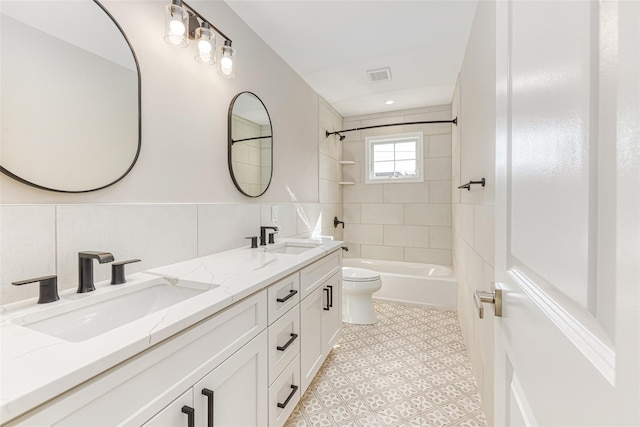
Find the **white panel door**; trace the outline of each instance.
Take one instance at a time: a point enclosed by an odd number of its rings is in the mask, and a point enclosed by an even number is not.
[[[496,43],[497,103],[496,128],[496,279],[503,288],[503,317],[496,317],[495,414],[496,425],[557,426],[640,426],[640,354],[639,350],[640,178],[639,104],[640,90],[640,1],[498,1]]]

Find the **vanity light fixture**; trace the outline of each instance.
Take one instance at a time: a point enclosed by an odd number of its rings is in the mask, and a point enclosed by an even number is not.
[[[165,16],[165,23],[166,33],[164,37],[165,42],[176,47],[186,47],[187,45],[188,13],[182,4],[181,0],[173,0],[171,4],[167,6],[167,13]]]
[[[235,77],[235,49],[231,45],[231,40],[225,40],[224,45],[220,47],[218,54],[219,55],[218,62],[218,74],[226,78],[230,79]]]
[[[164,39],[169,45],[176,47],[187,47],[189,40],[195,41],[195,54],[194,59],[198,62],[205,65],[212,65],[218,62],[217,73],[226,78],[235,78],[235,50],[230,39],[201,15],[182,0],[172,0],[171,4],[167,6],[166,25],[166,33]],[[216,51],[216,32],[225,42]]]
[[[215,62],[215,33],[208,22],[202,22],[201,26],[195,30],[196,46],[196,53],[195,60],[200,63],[209,65],[213,65]]]

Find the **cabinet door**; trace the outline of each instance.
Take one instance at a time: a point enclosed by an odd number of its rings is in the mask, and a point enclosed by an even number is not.
[[[300,304],[300,331],[301,380],[302,394],[306,390],[318,371],[323,361],[322,326],[325,297],[325,292],[323,287],[319,287],[303,300]]]
[[[145,422],[144,427],[164,427],[168,426],[179,427],[190,427],[194,424],[189,425],[189,418],[194,416],[194,413],[189,414],[190,411],[193,411],[193,390],[191,387],[190,389],[167,406],[146,423]]]
[[[194,386],[194,405],[196,412],[196,427],[228,426],[248,427],[253,426],[264,426],[268,424],[267,403],[268,386],[267,375],[267,332],[264,331],[211,372]]]
[[[326,358],[339,338],[342,324],[342,276],[340,271],[331,277],[327,282],[322,285],[322,289],[328,289],[328,291],[323,291],[329,302],[323,308],[322,333],[323,356]]]

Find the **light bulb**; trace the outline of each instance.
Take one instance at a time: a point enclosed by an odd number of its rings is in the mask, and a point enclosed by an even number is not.
[[[170,22],[170,30],[173,35],[179,36],[183,36],[185,32],[185,26],[182,21],[180,16],[173,16]]]
[[[228,75],[232,73],[233,67],[233,61],[230,57],[226,56],[224,56],[221,60],[220,67],[221,65],[221,70],[224,74]]]
[[[211,54],[212,48],[211,43],[207,40],[200,40],[198,43],[198,50],[201,56],[205,56],[210,57],[210,52]]]

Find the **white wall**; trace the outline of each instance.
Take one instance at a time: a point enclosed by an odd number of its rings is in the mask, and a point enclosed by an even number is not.
[[[452,115],[458,116],[459,126],[453,129],[452,179],[453,237],[453,262],[458,278],[458,313],[463,334],[465,338],[489,425],[493,425],[493,313],[491,309],[485,309],[485,319],[479,319],[474,307],[473,290],[490,290],[490,282],[494,280],[494,236],[495,192],[494,188],[495,162],[495,2],[479,2],[452,104]],[[456,189],[459,185],[485,177],[486,187],[474,185],[470,191]]]
[[[177,49],[163,42],[165,2],[155,1],[128,2],[108,0],[102,3],[120,24],[131,43],[138,58],[142,77],[142,150],[137,164],[128,176],[114,186],[99,192],[83,194],[57,194],[29,188],[2,175],[0,179],[2,203],[169,203],[253,202],[238,192],[233,185],[227,168],[227,112],[230,101],[239,91],[252,91],[260,97],[268,109],[273,123],[274,141],[274,174],[271,186],[261,201],[279,201],[290,200],[288,187],[299,201],[318,202],[318,120],[319,96],[279,57],[222,1],[198,1],[189,3],[231,38],[238,54],[236,79],[229,80],[219,77],[213,67],[202,66],[193,60],[193,48]]]
[[[331,108],[222,2],[193,1],[189,3],[230,37],[238,53],[236,78],[230,81],[219,77],[211,67],[204,67],[194,61],[192,49],[176,49],[163,42],[165,3],[156,1],[121,2],[104,0],[103,4],[121,25],[136,52],[142,75],[142,148],[138,162],[129,175],[113,186],[93,193],[67,194],[37,190],[0,174],[0,301],[4,303],[37,296],[37,285],[16,287],[10,282],[57,273],[61,290],[77,287],[77,252],[83,250],[102,250],[112,252],[117,260],[140,258],[142,262],[128,266],[128,271],[135,272],[248,244],[244,237],[258,234],[260,225],[272,225],[272,207],[277,206],[279,237],[342,234],[332,226],[333,216],[342,216],[341,197],[336,178],[319,166],[321,157],[339,160],[341,152],[333,142],[324,140],[324,130],[342,127],[342,118]],[[265,195],[257,199],[245,197],[236,190],[229,175],[227,164],[227,110],[232,97],[242,90],[256,93],[267,107],[273,123],[274,167],[273,180]],[[97,281],[109,279],[110,266],[95,264],[95,277]]]
[[[342,142],[344,160],[355,160],[355,165],[343,165],[342,170],[344,181],[354,181],[356,185],[345,185],[343,189],[344,228],[344,239],[348,242],[350,250],[345,256],[451,265],[451,138],[452,124],[422,124],[393,126],[344,133],[345,138]],[[406,132],[423,132],[424,173],[425,181],[420,183],[365,184],[365,137],[372,136],[396,134]],[[450,105],[445,105],[344,118],[344,128],[349,129],[376,125],[409,122],[452,119]]]

